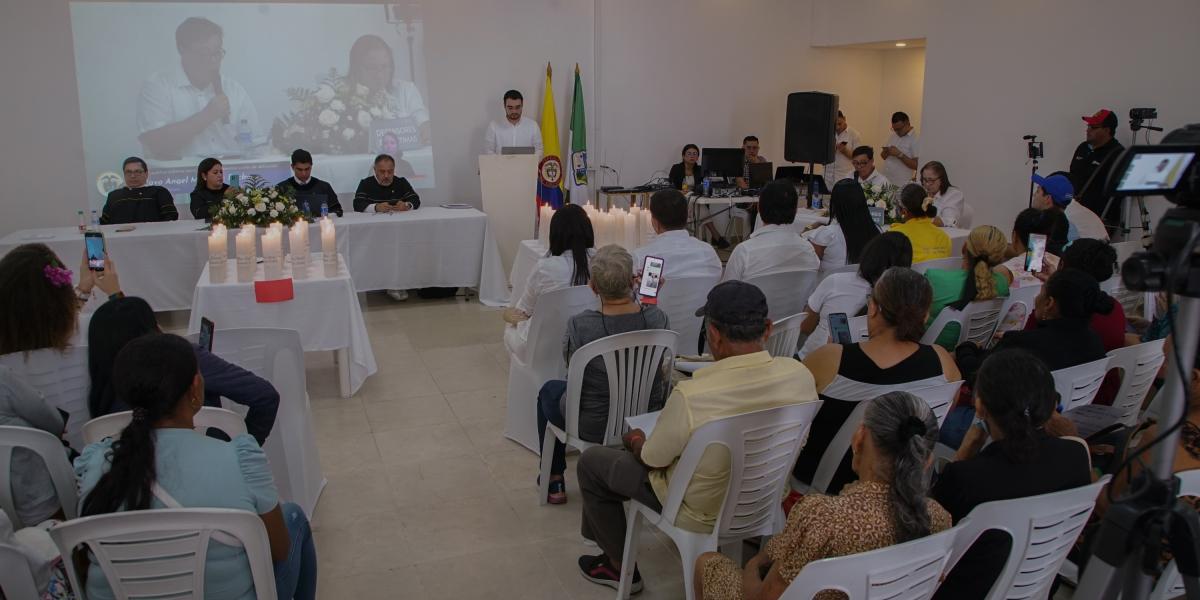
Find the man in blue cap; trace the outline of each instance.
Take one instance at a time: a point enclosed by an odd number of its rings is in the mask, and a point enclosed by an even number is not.
[[[1056,172],[1046,177],[1034,174],[1031,180],[1036,184],[1033,201],[1033,207],[1039,210],[1046,210],[1053,207],[1063,211],[1069,222],[1068,243],[1080,238],[1089,238],[1107,241],[1109,237],[1103,221],[1087,207],[1074,199],[1074,188],[1066,173]]]

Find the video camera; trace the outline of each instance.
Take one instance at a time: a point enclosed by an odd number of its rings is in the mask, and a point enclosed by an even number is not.
[[[1158,118],[1157,109],[1152,107],[1145,107],[1141,108],[1133,108],[1129,110],[1130,126],[1131,131],[1135,132],[1143,128],[1155,131],[1161,132],[1163,128],[1151,126],[1147,126],[1142,123],[1146,120],[1153,120]]]

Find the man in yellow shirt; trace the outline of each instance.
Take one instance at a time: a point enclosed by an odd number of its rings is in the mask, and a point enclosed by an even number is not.
[[[813,376],[802,364],[790,358],[772,358],[764,349],[771,330],[766,298],[756,286],[740,281],[727,281],[713,288],[697,315],[705,317],[706,340],[717,362],[696,372],[691,380],[677,384],[648,439],[639,428],[625,434],[625,449],[593,447],[582,454],[577,470],[583,501],[582,535],[598,544],[603,553],[597,556],[581,555],[579,563],[583,576],[590,581],[617,588],[626,528],[624,500],[632,499],[660,511],[676,464],[694,431],[713,420],[759,410],[818,400]],[[728,450],[712,445],[705,452],[687,488],[675,526],[698,532],[710,532],[726,492],[730,461]],[[632,592],[642,589],[642,579],[635,567]]]

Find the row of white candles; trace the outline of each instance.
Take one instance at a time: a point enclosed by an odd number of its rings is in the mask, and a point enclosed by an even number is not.
[[[244,283],[253,281],[256,269],[257,255],[256,249],[257,229],[254,225],[246,224],[241,227],[235,236],[235,251],[237,270],[237,282]],[[285,227],[276,221],[268,226],[262,236],[262,251],[265,280],[282,279],[284,263],[283,240]],[[307,279],[309,275],[310,257],[309,224],[301,220],[288,228],[289,247],[293,279]],[[228,278],[228,229],[224,224],[214,224],[208,240],[209,253],[210,279],[211,283],[224,283]],[[336,230],[333,222],[327,217],[319,220],[324,273],[326,277],[336,276],[338,270],[336,238]]]
[[[631,252],[650,241],[654,234],[649,210],[634,206],[628,209],[613,209],[601,210],[590,204],[582,205],[592,225],[594,236],[594,247],[598,248],[610,244],[620,245]],[[555,210],[547,206],[541,206],[539,210],[538,231],[538,239],[544,244],[549,245],[550,222]]]

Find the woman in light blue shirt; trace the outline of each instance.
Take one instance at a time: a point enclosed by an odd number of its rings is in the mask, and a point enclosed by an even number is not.
[[[192,345],[181,337],[167,334],[151,334],[130,342],[116,355],[112,382],[117,397],[133,408],[133,420],[115,441],[111,438],[89,445],[74,463],[82,497],[81,512],[83,516],[175,506],[194,508],[225,508],[251,511],[261,516],[269,538],[279,598],[312,599],[316,591],[316,557],[308,521],[301,508],[293,504],[280,504],[266,457],[252,436],[241,435],[226,443],[194,432],[193,417],[203,405],[204,383]],[[249,565],[243,549],[211,541],[205,576],[206,597],[254,600],[255,596]],[[114,597],[99,564],[89,566],[86,588],[89,599],[106,599]]]

